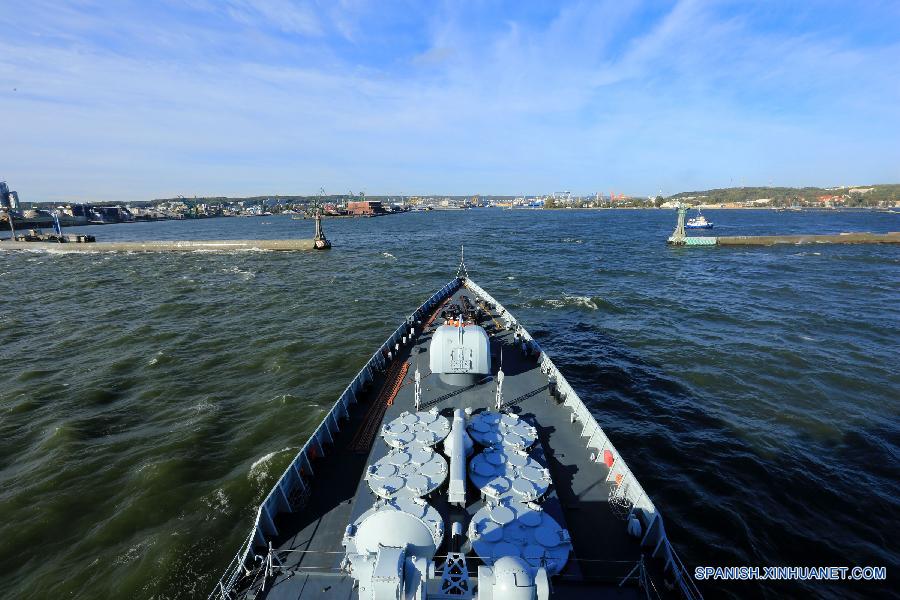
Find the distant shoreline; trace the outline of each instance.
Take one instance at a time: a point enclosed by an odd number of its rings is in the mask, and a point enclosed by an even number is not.
[[[900,208],[893,208],[862,206],[852,207],[802,207],[790,208],[775,206],[732,206],[710,205],[695,205],[686,207],[690,210],[698,209],[712,211],[725,210],[782,212],[793,213],[808,212],[822,213],[847,212],[878,212],[888,214],[900,214]],[[189,218],[138,219],[131,221],[96,223],[69,223],[62,221],[61,226],[66,229],[82,227],[151,223],[171,221],[180,222],[226,218],[290,218],[296,221],[311,221],[310,217],[298,218],[296,214],[286,213],[269,215],[213,215]],[[537,208],[492,206],[473,208],[467,210],[480,210],[491,209],[505,211],[527,212],[594,211],[674,211],[675,207],[630,206],[608,207],[563,207]],[[16,230],[41,229],[53,228],[52,222],[43,220],[28,220],[21,222],[17,219],[15,223]],[[404,213],[387,213],[383,215],[323,215],[322,219],[343,219],[370,218]],[[10,231],[7,219],[1,219],[0,224],[0,231],[5,232]],[[433,212],[443,214],[448,211],[404,211],[407,212]]]
[[[732,206],[710,205],[686,205],[688,209],[715,210],[753,210],[783,212],[843,212],[870,211],[900,214],[900,207],[892,208],[863,206],[853,207],[805,207],[789,208],[777,206]],[[585,211],[608,210],[652,210],[675,211],[675,207],[636,206],[630,207],[624,206],[622,207],[558,207],[537,209],[513,208],[509,210],[522,210],[569,211],[578,210]]]

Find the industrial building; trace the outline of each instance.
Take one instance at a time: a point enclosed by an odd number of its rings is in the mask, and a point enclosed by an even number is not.
[[[349,215],[372,216],[387,214],[381,201],[366,200],[362,201],[351,201],[347,203],[347,211]]]

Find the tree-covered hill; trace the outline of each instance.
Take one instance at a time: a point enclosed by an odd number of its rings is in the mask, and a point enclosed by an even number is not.
[[[809,187],[796,188],[788,187],[749,187],[727,188],[683,192],[667,197],[666,200],[681,200],[689,204],[715,204],[746,203],[770,198],[772,206],[810,206],[826,204],[834,204],[846,206],[876,206],[894,203],[900,201],[900,184],[877,184],[861,186],[851,186],[831,188]]]

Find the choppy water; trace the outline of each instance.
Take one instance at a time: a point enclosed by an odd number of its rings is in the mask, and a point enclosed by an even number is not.
[[[258,502],[363,361],[407,313],[456,272],[459,245],[464,242],[471,276],[515,313],[549,352],[592,409],[664,514],[674,543],[687,565],[887,565],[888,584],[756,584],[702,585],[708,596],[864,597],[889,593],[898,568],[900,404],[900,248],[885,246],[807,246],[671,249],[663,243],[673,226],[674,213],[658,211],[485,211],[419,214],[325,223],[336,247],[328,253],[57,254],[0,252],[0,517],[0,589],[13,598],[149,598],[204,597],[247,534]],[[900,216],[881,213],[775,213],[760,211],[711,211],[719,234],[900,230]],[[92,227],[104,240],[308,236],[312,223],[275,217]]]

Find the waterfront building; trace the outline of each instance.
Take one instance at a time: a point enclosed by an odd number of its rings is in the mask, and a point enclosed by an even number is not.
[[[347,205],[347,210],[350,215],[376,215],[385,214],[385,210],[381,201],[366,200],[362,201],[350,201]]]

